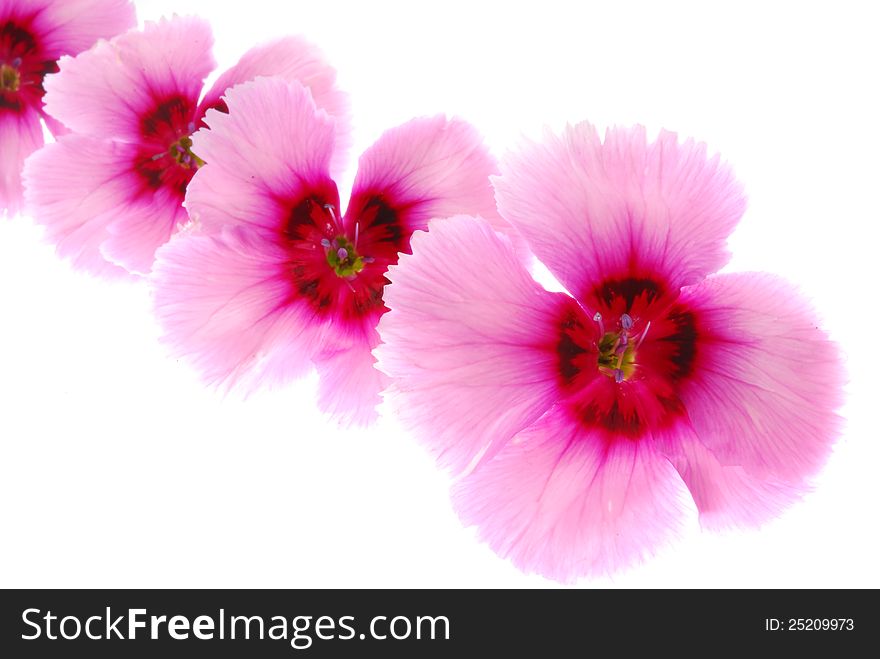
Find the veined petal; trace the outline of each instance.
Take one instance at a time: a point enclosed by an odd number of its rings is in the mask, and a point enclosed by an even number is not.
[[[536,424],[519,434],[492,459],[453,487],[453,502],[464,523],[476,525],[480,536],[497,554],[510,559],[519,569],[566,582],[588,575],[602,575],[639,562],[676,535],[685,510],[686,490],[672,465],[647,442],[607,441],[588,432],[579,422],[571,420],[564,408],[554,407]]]
[[[211,51],[213,40],[209,24],[199,17],[176,17],[155,22],[147,22],[143,31],[133,30],[108,42],[100,42],[95,47],[72,58],[61,58],[59,74],[47,78],[45,102],[47,112],[75,132],[99,136],[111,136],[139,143],[163,138],[155,124],[187,123],[193,120],[204,79],[213,70],[215,63]],[[191,116],[177,117],[181,111]]]
[[[730,170],[718,157],[708,158],[705,145],[689,140],[679,144],[676,134],[663,131],[653,143],[647,141],[644,128],[610,129],[603,143],[593,125],[582,123],[567,128],[560,137],[548,132],[542,142],[528,142],[502,160],[502,175],[494,179],[500,214],[520,231],[534,252],[575,297],[588,303],[597,296],[596,289],[609,280],[658,278],[675,289],[695,283],[722,266],[729,257],[724,243],[745,210],[743,191]]]
[[[361,156],[349,206],[345,216],[345,224],[349,235],[354,235],[357,226],[360,253],[394,264],[399,252],[408,252],[410,237],[415,230],[425,229],[429,220],[461,214],[476,215],[492,220],[497,214],[489,176],[496,172],[496,165],[475,128],[466,122],[439,116],[415,119],[388,131]]]
[[[293,210],[314,197],[316,208],[328,203],[338,208],[338,194],[328,172],[336,141],[334,123],[325,112],[316,110],[310,92],[297,82],[289,83],[279,78],[259,78],[229,90],[225,96],[229,114],[210,109],[206,117],[210,130],[201,129],[193,136],[193,150],[209,164],[201,168],[188,187],[186,202],[193,220],[206,230],[217,230],[228,224],[250,225],[278,235],[285,230]]]
[[[381,400],[380,393],[388,386],[389,378],[375,367],[376,360],[371,352],[379,343],[379,336],[373,327],[348,340],[348,345],[341,341],[336,348],[331,344],[314,357],[319,376],[319,408],[328,413],[342,425],[367,425],[375,421],[378,416],[376,409]]]
[[[288,270],[287,253],[246,228],[237,227],[212,235],[181,233],[159,250],[151,279],[153,285],[156,314],[165,333],[163,339],[174,355],[188,360],[209,384],[237,385],[246,390],[262,385],[283,382],[311,367],[310,358],[320,346],[324,321],[316,317],[310,308],[296,298]]]
[[[128,0],[30,0],[24,4],[35,12],[33,24],[38,35],[41,50],[55,59],[65,54],[77,54],[92,47],[98,39],[108,39],[136,26],[135,6]]]
[[[70,133],[69,129],[60,122],[44,112],[41,112],[41,117],[54,138],[57,138]]]
[[[557,353],[558,325],[568,304],[578,307],[568,296],[547,292],[528,275],[506,240],[495,233],[487,223],[467,216],[432,222],[429,232],[413,236],[413,255],[403,255],[398,265],[389,269],[384,301],[390,310],[380,320],[379,331],[384,344],[377,347],[378,367],[395,380],[390,395],[400,420],[433,451],[441,464],[460,472],[489,457],[518,432],[539,418],[558,396],[559,358]]]
[[[137,203],[128,205],[126,212],[117,214],[116,218],[107,225],[107,239],[101,244],[101,253],[107,260],[124,268],[134,274],[146,275],[150,273],[155,257],[156,250],[167,242],[176,231],[188,221],[187,213],[181,204],[179,196],[165,189],[160,188]]]
[[[43,145],[43,136],[39,113],[35,110],[25,107],[19,112],[13,111],[0,107],[0,169],[0,208],[5,209],[11,217],[20,210],[23,202],[22,169],[26,158]]]
[[[698,509],[701,527],[713,530],[758,526],[774,518],[806,492],[807,486],[805,482],[793,483],[770,477],[759,478],[751,475],[742,466],[726,466],[721,464],[712,452],[703,445],[687,422],[681,422],[660,441],[663,450],[684,481]]]
[[[74,267],[102,276],[114,277],[125,276],[125,272],[105,259],[100,249],[110,236],[107,227],[121,219],[155,214],[156,203],[151,192],[130,168],[137,155],[137,146],[113,141],[74,134],[69,134],[46,146],[29,158],[24,169],[25,191],[28,212],[36,222],[46,227],[47,237],[55,245],[60,256],[70,259]],[[175,210],[163,206],[172,216]]]
[[[270,77],[277,76],[289,82],[299,82],[310,91],[317,108],[324,110],[335,120],[335,149],[331,171],[334,175],[339,173],[346,164],[345,159],[351,138],[351,125],[348,95],[336,88],[336,70],[326,62],[319,48],[299,37],[289,36],[253,48],[243,55],[239,62],[220,76],[202,100],[198,114],[203,117],[208,108],[229,111],[222,97],[234,86],[254,79],[259,76]]]
[[[682,291],[681,301],[696,310],[698,336],[696,362],[692,375],[682,385],[680,394],[699,440],[725,465],[741,465],[757,477],[774,477],[793,483],[801,483],[823,465],[840,430],[840,421],[836,411],[842,401],[843,369],[837,348],[817,326],[816,313],[794,287],[777,277],[762,273],[719,275]]]

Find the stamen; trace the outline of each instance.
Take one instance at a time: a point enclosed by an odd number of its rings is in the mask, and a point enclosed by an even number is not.
[[[346,259],[348,255],[348,251],[344,248],[339,248],[337,251],[337,255],[340,260],[342,260]]]
[[[355,248],[357,247],[359,235],[359,221],[356,221],[355,228],[355,233],[354,244]]]
[[[205,164],[197,155],[192,152],[192,139],[188,136],[184,136],[170,146],[167,154],[171,156],[180,166],[189,169],[197,169]]]
[[[597,312],[592,319],[597,323],[602,334],[596,344],[597,352],[597,363],[599,372],[613,379],[618,384],[632,377],[637,367],[636,360],[636,344],[637,335],[631,332],[636,322],[628,313],[622,313],[618,320],[619,328],[613,328],[606,333],[601,313]]]
[[[151,161],[156,161],[166,156],[166,152],[162,152],[155,155],[151,157]]]
[[[190,134],[194,132],[196,127],[194,122],[190,121],[187,126],[187,128]]]
[[[338,221],[336,216],[335,213],[335,207],[331,204],[324,204],[324,208],[329,211],[330,214],[332,218],[333,222],[334,225],[338,225]]]
[[[644,330],[641,334],[637,343],[634,349],[638,349],[642,343],[649,330],[651,325],[651,321],[649,321],[646,326]]]
[[[331,245],[330,239],[324,238],[321,241],[321,245],[326,248],[329,249]]]

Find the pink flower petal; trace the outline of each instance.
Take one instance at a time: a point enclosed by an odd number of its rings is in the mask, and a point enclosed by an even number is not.
[[[11,217],[21,209],[23,203],[22,168],[26,158],[44,144],[39,112],[23,107],[21,112],[0,108],[0,208],[6,209]]]
[[[42,51],[56,59],[64,54],[77,54],[92,47],[98,39],[109,39],[135,26],[137,21],[133,4],[128,0],[30,0],[24,5],[29,5],[31,10],[37,10],[34,20],[34,26],[38,34],[40,47]]]
[[[430,231],[413,236],[413,256],[402,255],[399,265],[390,269],[384,298],[390,310],[380,320],[379,329],[384,344],[376,349],[380,369],[395,379],[390,399],[401,421],[436,454],[440,463],[461,472],[488,456],[546,411],[558,395],[557,324],[565,306],[574,303],[565,295],[545,292],[528,274],[507,242],[483,222],[465,216],[430,223]]]
[[[409,239],[413,231],[426,228],[429,220],[461,214],[479,215],[492,220],[497,214],[489,175],[495,173],[496,166],[478,132],[469,123],[441,116],[415,119],[384,133],[377,142],[361,156],[345,221],[348,234],[354,235],[355,224],[359,224],[360,253],[394,262],[397,253],[409,250]]]
[[[236,65],[222,74],[207,93],[201,103],[198,114],[202,117],[208,108],[228,109],[222,98],[230,88],[241,83],[250,81],[259,76],[278,76],[289,82],[296,81],[308,88],[317,107],[326,111],[336,122],[336,148],[331,171],[335,174],[340,172],[346,164],[345,159],[351,139],[351,128],[348,95],[336,88],[336,70],[328,64],[318,48],[299,37],[286,37],[250,49]]]
[[[162,19],[157,23],[147,22],[143,31],[133,30],[72,58],[66,57],[60,61],[60,73],[47,78],[45,102],[47,112],[75,132],[100,136],[111,136],[134,142],[142,142],[148,127],[143,126],[144,115],[153,111],[160,104],[177,99],[185,106],[195,109],[205,77],[213,70],[215,64],[211,51],[213,40],[209,24],[198,17],[175,17],[171,19]]]
[[[158,251],[152,276],[156,314],[165,332],[164,340],[174,355],[188,360],[209,384],[238,385],[246,391],[259,385],[281,382],[311,367],[310,357],[318,351],[324,324],[307,305],[297,302],[287,268],[287,254],[246,229],[236,227],[215,235],[180,234]]]
[[[649,145],[643,127],[608,130],[603,144],[593,126],[583,123],[567,128],[560,137],[548,133],[542,143],[529,142],[502,161],[502,175],[494,180],[500,213],[521,232],[536,255],[577,299],[588,301],[595,287],[607,280],[659,275],[675,289],[698,281],[727,262],[726,240],[745,209],[742,189],[718,157],[707,158],[705,145],[689,141],[679,144],[676,134],[664,131]]]
[[[792,285],[767,273],[722,274],[683,290],[681,301],[694,307],[698,333],[696,362],[692,376],[683,383],[680,395],[700,440],[725,465],[741,465],[757,477],[773,477],[799,484],[823,465],[840,430],[840,421],[835,412],[842,402],[843,369],[837,348],[819,328],[816,313]]]
[[[53,136],[57,138],[70,133],[69,129],[60,122],[56,120],[44,112],[42,112],[41,116],[47,127]]]
[[[681,476],[695,501],[703,528],[715,530],[730,528],[758,526],[776,517],[793,502],[797,501],[806,489],[804,483],[794,484],[774,478],[756,478],[739,466],[724,466],[699,440],[687,423],[678,424],[668,439],[660,440],[665,444],[664,451]]]
[[[582,576],[609,573],[636,563],[676,536],[685,510],[686,491],[674,468],[649,442],[607,441],[587,432],[560,407],[552,408],[538,423],[516,436],[495,457],[453,487],[453,502],[465,525],[476,524],[481,538],[502,557],[510,558],[519,569],[567,582]]]
[[[315,357],[314,361],[320,377],[318,402],[321,410],[331,415],[342,425],[367,425],[377,420],[376,406],[381,402],[380,393],[388,386],[389,378],[374,367],[376,361],[371,352],[380,342],[375,330],[370,327],[369,331],[356,338],[349,347],[333,351],[329,346]]]
[[[156,250],[166,243],[177,229],[188,221],[187,213],[181,204],[179,196],[161,188],[141,200],[129,204],[125,212],[121,213],[107,226],[108,238],[101,244],[101,253],[107,260],[124,268],[131,273],[145,275],[150,273],[155,257]]]
[[[99,276],[114,277],[126,276],[125,271],[107,261],[101,253],[102,246],[110,237],[109,226],[118,221],[130,221],[158,211],[153,197],[129,168],[138,151],[136,146],[71,133],[50,144],[29,158],[24,169],[25,193],[28,211],[38,223],[46,226],[47,238],[55,245],[60,256],[70,259],[73,266]]]
[[[229,115],[211,109],[205,118],[211,130],[200,130],[193,136],[193,148],[209,165],[201,168],[188,187],[186,202],[193,219],[207,230],[217,230],[227,224],[249,225],[266,229],[274,234],[281,232],[288,219],[289,203],[310,196],[314,187],[332,186],[335,195],[331,203],[339,204],[334,184],[329,180],[329,168],[335,145],[334,123],[325,113],[316,111],[310,93],[298,83],[288,83],[280,79],[261,78],[235,87],[226,94]]]

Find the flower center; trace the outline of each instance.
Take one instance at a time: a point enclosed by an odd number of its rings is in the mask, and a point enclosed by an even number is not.
[[[343,236],[338,236],[331,241],[325,238],[320,242],[325,249],[327,261],[338,277],[348,279],[353,279],[364,269],[365,261],[357,252],[354,244],[348,240]]]
[[[175,161],[180,166],[187,169],[197,169],[206,163],[192,152],[191,148],[193,143],[190,136],[187,135],[172,143],[169,149],[169,154]]]
[[[598,323],[600,332],[602,336],[597,344],[598,356],[598,370],[605,375],[612,378],[618,383],[630,378],[636,370],[636,352],[648,331],[650,327],[650,321],[641,332],[633,332],[634,320],[626,313],[621,315],[619,321],[619,329],[615,331],[605,331],[602,315],[597,312],[593,319]]]
[[[0,92],[4,91],[11,92],[16,92],[20,89],[21,83],[21,75],[14,62],[11,64],[5,64],[0,65]]]
[[[366,265],[373,262],[373,258],[359,255],[357,251],[358,234],[359,224],[356,223],[354,241],[350,241],[344,234],[338,233],[332,240],[326,237],[319,241],[325,252],[327,262],[338,277],[349,281],[354,280]],[[329,213],[332,223],[327,223],[326,228],[328,232],[343,232],[342,224],[336,216],[334,205],[324,204],[324,209]]]

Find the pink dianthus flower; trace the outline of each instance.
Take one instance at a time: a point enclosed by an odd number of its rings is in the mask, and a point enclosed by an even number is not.
[[[385,310],[383,299],[387,268],[409,249],[410,236],[434,218],[467,213],[498,220],[489,177],[496,167],[476,130],[463,121],[442,116],[415,119],[384,133],[360,158],[349,203],[343,213],[330,165],[339,154],[335,126],[325,112],[317,110],[306,88],[274,78],[261,78],[230,90],[227,96],[229,115],[210,110],[205,119],[210,129],[193,135],[193,148],[208,163],[195,175],[187,192],[186,205],[193,220],[193,231],[182,233],[159,251],[153,277],[156,311],[174,355],[188,359],[208,382],[251,389],[261,384],[282,382],[316,365],[320,377],[319,406],[344,423],[369,423],[386,380],[373,366],[372,350],[378,342],[376,323]]]
[[[60,72],[47,82],[46,111],[73,131],[31,157],[25,168],[26,202],[37,223],[45,225],[49,239],[56,244],[58,253],[92,274],[119,275],[127,271],[143,275],[150,271],[156,250],[189,219],[182,205],[190,180],[204,162],[204,155],[193,149],[192,134],[202,126],[207,109],[226,110],[223,96],[228,88],[261,75],[277,75],[309,86],[317,104],[338,120],[340,136],[348,135],[347,97],[335,88],[335,71],[325,63],[317,49],[297,37],[288,37],[251,49],[203,94],[203,81],[215,67],[210,26],[200,18],[175,16],[127,33],[60,63]]]
[[[789,283],[764,273],[712,274],[727,262],[726,240],[746,208],[742,190],[727,166],[707,156],[705,146],[664,131],[650,144],[642,128],[608,130],[604,140],[585,122],[527,145],[505,159],[494,182],[500,215],[512,225],[570,294],[548,292],[521,266],[507,242],[484,223],[466,216],[436,223],[412,239],[412,253],[389,270],[385,300],[390,310],[379,324],[378,367],[393,378],[389,395],[402,421],[437,455],[439,462],[461,475],[453,487],[453,502],[464,523],[477,525],[481,538],[523,570],[564,581],[613,571],[638,561],[676,533],[692,498],[704,527],[750,526],[771,518],[802,493],[828,455],[839,428],[835,411],[841,402],[842,370],[837,348],[817,326],[816,313]]]
[[[43,145],[42,118],[55,136],[65,133],[65,127],[45,113],[43,105],[45,75],[58,72],[58,60],[64,55],[74,55],[91,47],[99,39],[112,37],[136,25],[134,6],[128,0],[0,0],[0,208],[12,214],[17,213],[23,203],[21,173],[25,159]]]

